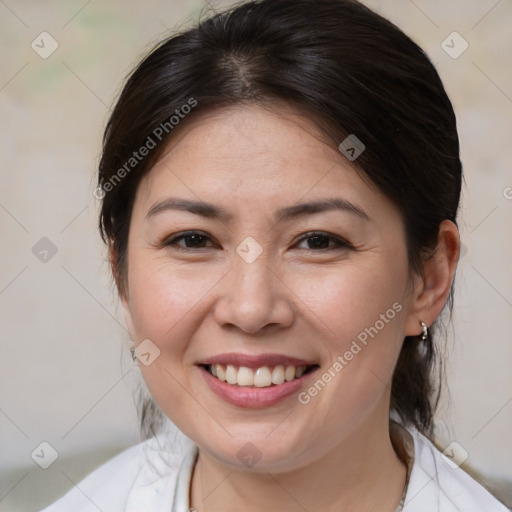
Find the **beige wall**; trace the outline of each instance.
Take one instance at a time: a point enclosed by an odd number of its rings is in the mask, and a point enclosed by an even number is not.
[[[111,291],[105,252],[96,230],[97,203],[92,194],[102,131],[111,104],[127,72],[146,46],[191,16],[196,18],[203,4],[198,0],[88,2],[84,0],[46,2],[6,0],[0,3],[1,70],[0,74],[1,172],[0,205],[1,244],[0,291],[1,388],[0,403],[0,507],[4,510],[37,510],[73,485],[63,472],[75,482],[114,453],[139,440],[131,391],[137,376],[127,352],[128,338],[115,296]],[[388,17],[423,47],[437,66],[458,114],[466,180],[461,225],[464,252],[459,270],[453,334],[447,342],[450,354],[448,366],[452,405],[442,407],[443,442],[458,441],[469,453],[469,462],[488,474],[512,478],[512,273],[511,269],[512,171],[512,75],[510,62],[512,5],[509,1],[367,0],[368,5]],[[50,442],[60,456],[46,471],[35,464],[30,453],[43,441]],[[455,30],[470,45],[459,58],[451,58],[440,45]],[[45,263],[36,258],[31,248],[46,236],[58,251]],[[58,49],[44,60],[30,46],[35,38],[39,53],[49,52],[52,41],[36,37],[45,30],[58,42]],[[455,39],[451,53],[456,52],[464,41]]]

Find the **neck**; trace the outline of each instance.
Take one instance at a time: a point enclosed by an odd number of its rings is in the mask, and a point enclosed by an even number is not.
[[[327,512],[346,512],[356,510],[360,512],[395,512],[401,498],[406,479],[407,469],[394,450],[389,436],[388,423],[377,428],[370,422],[355,431],[322,457],[301,468],[284,473],[254,472],[235,469],[220,462],[201,450],[193,473],[190,496],[191,506],[199,512],[211,512],[220,510],[224,512],[274,510],[285,512],[303,512],[307,510],[321,510]]]

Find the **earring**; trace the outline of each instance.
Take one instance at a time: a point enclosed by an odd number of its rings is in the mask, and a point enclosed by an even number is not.
[[[428,328],[426,324],[424,322],[420,321],[422,327],[421,340],[421,341],[425,341],[428,337]]]
[[[131,355],[132,357],[132,361],[135,362],[137,358],[135,349],[135,345],[133,342],[130,348]]]

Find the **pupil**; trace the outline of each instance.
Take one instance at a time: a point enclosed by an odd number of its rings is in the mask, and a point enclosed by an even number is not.
[[[312,248],[323,248],[328,247],[328,242],[327,237],[319,235],[316,235],[309,238],[310,242],[314,240],[317,242],[309,243],[311,249]]]
[[[203,238],[204,240],[204,238],[202,235],[194,234],[187,236],[186,239],[188,241],[192,240],[192,243],[190,244],[187,243],[186,245],[190,247],[190,246],[197,247],[200,243]]]

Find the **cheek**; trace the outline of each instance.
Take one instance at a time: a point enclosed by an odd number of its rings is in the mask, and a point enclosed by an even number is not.
[[[139,364],[139,368],[153,396],[165,410],[165,403],[172,403],[173,407],[182,402],[186,405],[188,395],[183,393],[180,383],[187,381],[187,372],[193,361],[189,346],[209,309],[209,295],[225,273],[225,269],[211,265],[169,263],[164,255],[145,254],[143,250],[136,254],[134,250],[129,277],[131,314],[137,343],[149,338],[160,351],[158,357],[149,365]]]
[[[205,267],[193,271],[185,266],[171,265],[165,261],[142,255],[138,258],[133,257],[133,270],[130,274],[129,281],[130,285],[131,309],[135,330],[139,339],[150,338],[164,349],[166,344],[172,344],[175,349],[175,341],[184,340],[183,331],[191,322],[195,313],[200,306],[201,300],[218,279],[214,277],[212,272],[208,272]]]
[[[393,372],[403,339],[406,307],[403,294],[407,281],[407,267],[401,265],[397,258],[397,262],[383,261],[338,269],[320,279],[320,275],[303,283],[304,289],[297,295],[305,297],[306,308],[315,314],[310,315],[318,329],[326,334],[321,338],[325,357],[323,371],[319,378],[325,377],[329,382],[318,395],[311,399],[319,403],[331,404],[328,415],[333,425],[340,425],[349,417],[356,423],[379,402],[390,385]],[[316,281],[317,287],[311,286]]]
[[[171,265],[160,257],[156,258],[152,255],[135,255],[130,262],[133,266],[129,278],[131,300],[130,305],[134,328],[138,343],[149,338],[158,348],[161,354],[149,365],[139,364],[140,371],[152,396],[164,411],[178,427],[186,428],[186,421],[190,421],[189,412],[194,408],[189,395],[183,392],[183,384],[187,381],[186,366],[188,354],[187,349],[203,314],[205,297],[219,279],[215,272],[197,268],[193,270],[185,266]],[[182,411],[183,417],[175,417],[175,411]],[[197,415],[201,411],[193,410]]]
[[[397,265],[394,271],[389,271],[394,265],[375,261],[375,264],[355,265],[341,267],[328,272],[324,270],[304,278],[297,279],[293,285],[293,289],[306,307],[303,311],[325,335],[331,353],[335,351],[337,356],[350,348],[351,342],[359,337],[364,343],[365,337],[378,336],[388,339],[396,339],[397,333],[402,330],[403,290],[406,285],[406,270]]]

